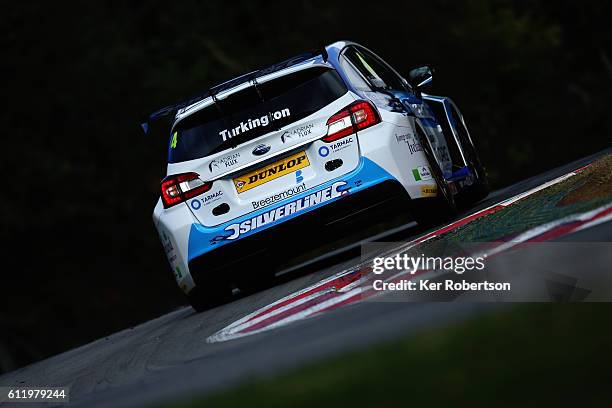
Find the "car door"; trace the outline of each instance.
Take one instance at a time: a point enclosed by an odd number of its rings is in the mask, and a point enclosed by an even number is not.
[[[351,84],[366,97],[371,100],[381,109],[389,110],[394,108],[393,104],[401,103],[406,111],[414,115],[420,122],[426,134],[433,153],[445,177],[450,177],[453,167],[448,147],[441,128],[429,106],[420,98],[413,93],[408,84],[393,68],[372,52],[361,46],[353,45],[345,48],[342,53],[340,62]]]

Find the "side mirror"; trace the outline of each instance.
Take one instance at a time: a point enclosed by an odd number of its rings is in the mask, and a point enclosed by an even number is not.
[[[414,90],[418,92],[424,87],[428,85],[432,82],[433,76],[433,68],[429,66],[423,66],[411,70],[408,74],[408,81]]]

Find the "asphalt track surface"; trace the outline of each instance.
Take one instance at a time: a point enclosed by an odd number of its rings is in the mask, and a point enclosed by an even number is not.
[[[479,303],[393,303],[359,302],[275,329],[228,341],[212,343],[205,341],[209,336],[239,319],[288,295],[318,282],[359,262],[359,257],[338,263],[331,261],[320,269],[246,296],[212,310],[197,314],[188,306],[135,327],[39,362],[0,377],[0,386],[70,386],[70,406],[107,407],[127,407],[162,403],[224,389],[247,379],[265,377],[340,353],[365,347],[489,310],[497,306]],[[588,164],[612,149],[608,150],[544,173],[495,192],[462,217],[528,190]],[[564,238],[585,241],[612,241],[612,221]],[[402,229],[403,240],[424,232],[412,226]]]

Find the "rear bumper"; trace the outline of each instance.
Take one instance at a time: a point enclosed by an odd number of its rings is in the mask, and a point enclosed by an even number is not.
[[[288,262],[310,251],[316,250],[341,238],[362,239],[360,233],[364,232],[366,226],[376,226],[378,220],[389,220],[391,212],[397,213],[401,212],[408,213],[410,198],[398,181],[387,179],[373,186],[348,195],[318,209],[274,226],[258,233],[220,247],[190,260],[189,269],[196,285],[210,284],[211,280],[226,279],[235,279],[240,281],[261,278],[262,273],[271,275]]]
[[[227,246],[235,247],[237,243],[241,242],[250,237],[257,238],[261,245],[265,245],[262,233],[269,230],[276,230],[277,226],[287,223],[295,219],[302,219],[307,214],[314,213],[312,219],[317,219],[322,217],[321,209],[332,206],[330,212],[334,214],[334,204],[346,201],[348,206],[345,212],[357,208],[352,196],[372,188],[387,181],[392,181],[397,184],[398,190],[406,192],[397,181],[386,171],[372,161],[366,158],[362,158],[357,168],[351,172],[339,178],[330,181],[318,187],[269,207],[249,213],[239,218],[215,227],[207,227],[200,224],[192,224],[188,241],[188,261],[190,265],[194,259],[213,251],[217,252]],[[378,201],[384,201],[384,196],[378,195]]]

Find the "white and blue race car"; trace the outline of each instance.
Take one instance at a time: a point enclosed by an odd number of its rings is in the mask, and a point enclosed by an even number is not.
[[[318,53],[305,54],[226,82],[191,100],[165,108],[151,115],[143,126],[147,131],[149,122],[165,115],[174,115],[169,141],[167,175],[161,184],[161,197],[154,209],[153,218],[177,282],[196,310],[206,309],[228,298],[237,279],[260,276],[274,259],[329,239],[329,226],[342,227],[344,221],[353,218],[364,224],[372,221],[368,210],[409,212],[417,222],[430,225],[447,219],[456,210],[457,202],[472,203],[486,196],[488,189],[485,174],[462,115],[455,104],[447,97],[427,95],[421,91],[433,80],[430,67],[413,68],[406,79],[373,52],[354,42],[335,42]]]

